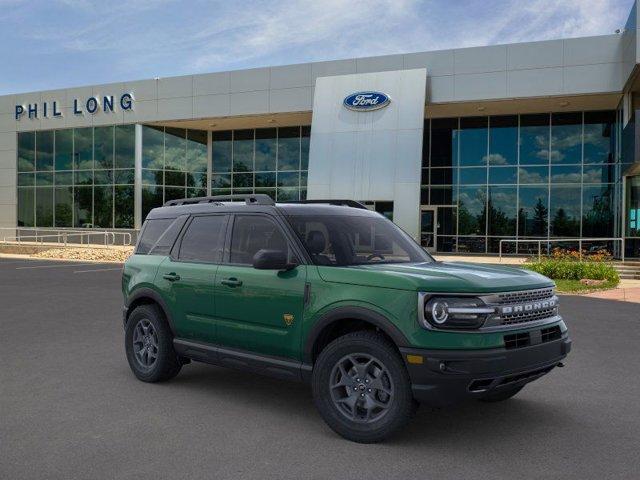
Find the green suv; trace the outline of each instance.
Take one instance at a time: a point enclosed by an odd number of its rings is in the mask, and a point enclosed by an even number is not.
[[[353,201],[312,201],[275,204],[267,195],[233,196],[174,200],[148,213],[134,254],[126,262],[122,278],[126,356],[134,375],[145,383],[171,379],[191,360],[311,383],[315,404],[327,424],[341,436],[361,443],[382,440],[409,420],[419,403],[439,407],[468,398],[491,402],[505,400],[519,392],[524,385],[550,372],[569,353],[571,343],[559,311],[552,280],[522,269],[436,261],[388,219]]]

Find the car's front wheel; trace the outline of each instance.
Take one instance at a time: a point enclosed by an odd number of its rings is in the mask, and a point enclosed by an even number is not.
[[[173,347],[173,336],[162,311],[155,305],[140,305],[133,310],[129,316],[125,331],[125,347],[127,359],[131,369],[137,378],[145,382],[158,382],[168,380],[176,376],[179,372],[182,365]]]
[[[342,336],[330,343],[320,354],[314,366],[312,384],[314,401],[325,422],[337,433],[350,440],[363,443],[371,443],[383,440],[407,423],[415,411],[416,403],[413,398],[408,373],[399,354],[392,344],[382,335],[368,331],[359,331]]]

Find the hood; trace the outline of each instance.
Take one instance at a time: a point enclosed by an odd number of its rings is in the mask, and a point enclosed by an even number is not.
[[[455,293],[488,293],[532,289],[546,287],[553,285],[551,280],[537,273],[519,268],[460,262],[427,262],[423,263],[366,265],[347,267],[318,267],[320,275],[324,281],[407,290]]]

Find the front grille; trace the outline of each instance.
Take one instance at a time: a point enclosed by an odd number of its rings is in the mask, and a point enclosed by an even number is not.
[[[523,323],[530,322],[547,318],[551,317],[555,315],[555,308],[549,308],[547,309],[539,310],[532,312],[519,312],[521,313],[502,315],[502,325],[510,325]]]
[[[556,325],[552,327],[546,328],[541,330],[541,342],[547,342],[555,340],[561,338],[562,334],[560,327]]]
[[[530,334],[527,332],[521,333],[506,335],[504,337],[505,348],[510,349],[521,348],[530,345]]]
[[[501,304],[507,304],[528,302],[550,298],[554,296],[554,292],[553,288],[546,288],[542,289],[502,293],[498,295],[500,305]]]

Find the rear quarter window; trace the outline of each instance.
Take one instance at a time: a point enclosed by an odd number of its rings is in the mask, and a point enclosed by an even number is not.
[[[142,230],[135,252],[137,254],[148,254],[164,233],[174,222],[176,218],[169,218],[165,219],[151,219],[146,221]]]

